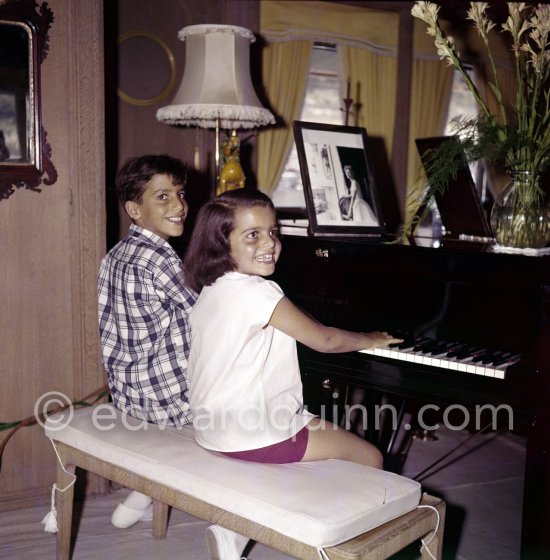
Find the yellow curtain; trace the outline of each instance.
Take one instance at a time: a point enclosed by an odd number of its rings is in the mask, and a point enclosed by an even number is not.
[[[268,194],[272,192],[276,185],[282,172],[293,143],[292,121],[299,118],[306,90],[312,47],[312,43],[305,41],[293,41],[278,43],[269,43],[263,51],[263,82],[272,110],[276,115],[278,127],[261,131],[258,138],[258,182],[260,189]]]
[[[306,1],[262,0],[260,8],[260,32],[268,44],[263,53],[263,82],[271,108],[277,116],[278,128],[260,130],[258,140],[258,179],[261,190],[269,194],[274,189],[280,177],[293,142],[292,121],[299,117],[305,93],[313,42],[323,42],[354,48],[361,53],[365,49],[380,56],[365,57],[369,60],[369,67],[380,76],[386,91],[380,92],[374,86],[372,81],[363,84],[364,92],[373,87],[363,103],[368,102],[372,120],[367,120],[373,130],[391,142],[393,123],[393,107],[390,115],[382,114],[376,106],[376,102],[395,95],[395,69],[389,70],[378,58],[395,57],[397,40],[398,16],[394,13],[371,10],[361,7],[317,1]],[[381,119],[387,119],[391,123],[387,131]],[[359,73],[357,82],[362,79]]]
[[[321,1],[283,0],[261,0],[260,9],[260,27],[262,35],[268,42],[283,42],[297,40],[314,42],[319,41],[335,44],[345,44],[365,48],[383,54],[396,54],[398,31],[398,13],[371,10],[364,5],[356,6]]]
[[[420,138],[441,135],[445,127],[453,79],[453,69],[442,61],[424,60],[414,60],[412,76],[410,124],[408,143],[407,201],[413,203],[406,206],[406,219],[410,218],[409,212],[415,212],[417,208],[414,202],[423,186],[423,168],[415,144],[415,139]]]
[[[339,49],[342,56],[342,67],[346,76],[350,76],[351,82],[350,96],[353,100],[352,112],[357,113],[351,116],[349,124],[366,128],[369,136],[382,137],[385,143],[387,153],[390,154],[393,140],[393,132],[395,113],[397,66],[396,57],[380,56],[364,49],[344,46]]]

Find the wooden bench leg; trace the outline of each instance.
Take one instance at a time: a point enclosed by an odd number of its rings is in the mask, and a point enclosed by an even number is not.
[[[443,500],[439,504],[435,505],[436,508],[439,513],[439,524],[436,532],[429,535],[423,539],[425,542],[429,543],[427,547],[423,546],[421,558],[423,560],[431,560],[434,558],[441,560],[443,552],[443,541],[445,522],[446,504]]]
[[[166,504],[156,500],[153,500],[153,535],[155,539],[163,539],[166,537],[168,521],[169,506]]]
[[[75,480],[70,476],[75,474],[75,466],[65,464],[65,472],[59,462],[57,464],[57,487],[61,489],[70,486],[63,492],[56,491],[56,498],[57,520],[58,529],[57,536],[57,560],[70,560],[71,556],[71,534],[74,491],[74,484],[70,484]],[[62,452],[60,454],[61,460],[65,463]]]

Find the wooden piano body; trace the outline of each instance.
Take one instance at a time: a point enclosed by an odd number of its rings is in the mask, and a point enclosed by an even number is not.
[[[460,404],[469,407],[488,404],[511,406],[515,422],[520,422],[526,431],[527,443],[521,551],[523,560],[550,558],[550,303],[550,256],[530,256],[496,253],[487,245],[446,239],[439,248],[352,238],[340,239],[294,236],[284,236],[282,253],[273,279],[279,283],[290,299],[325,324],[360,331],[385,330],[400,336],[418,336],[436,340],[459,341],[469,345],[522,355],[518,362],[507,367],[502,379],[359,353],[322,354],[300,346],[299,355],[304,383],[320,383],[328,379],[384,393],[419,399],[432,403]]]

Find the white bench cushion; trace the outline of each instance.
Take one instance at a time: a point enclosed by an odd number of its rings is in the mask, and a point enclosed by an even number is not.
[[[402,476],[341,460],[330,460],[279,465],[251,463],[228,458],[220,454],[203,449],[195,442],[192,427],[162,429],[155,425],[144,423],[121,413],[111,405],[106,404],[74,411],[74,416],[68,425],[54,416],[46,422],[46,435],[97,458],[119,466],[146,478],[258,523],[299,541],[317,548],[330,547],[350,539],[416,508],[421,498],[421,484]]]

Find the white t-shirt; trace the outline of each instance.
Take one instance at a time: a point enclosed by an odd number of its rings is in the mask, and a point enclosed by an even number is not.
[[[218,451],[239,451],[256,449],[287,440],[309,423],[313,415],[304,410],[302,388],[295,340],[270,326],[266,327],[277,304],[284,295],[278,284],[259,277],[229,271],[211,286],[204,287],[190,314],[191,332],[191,349],[188,366],[189,399],[194,420],[195,436],[198,443],[205,448]]]

